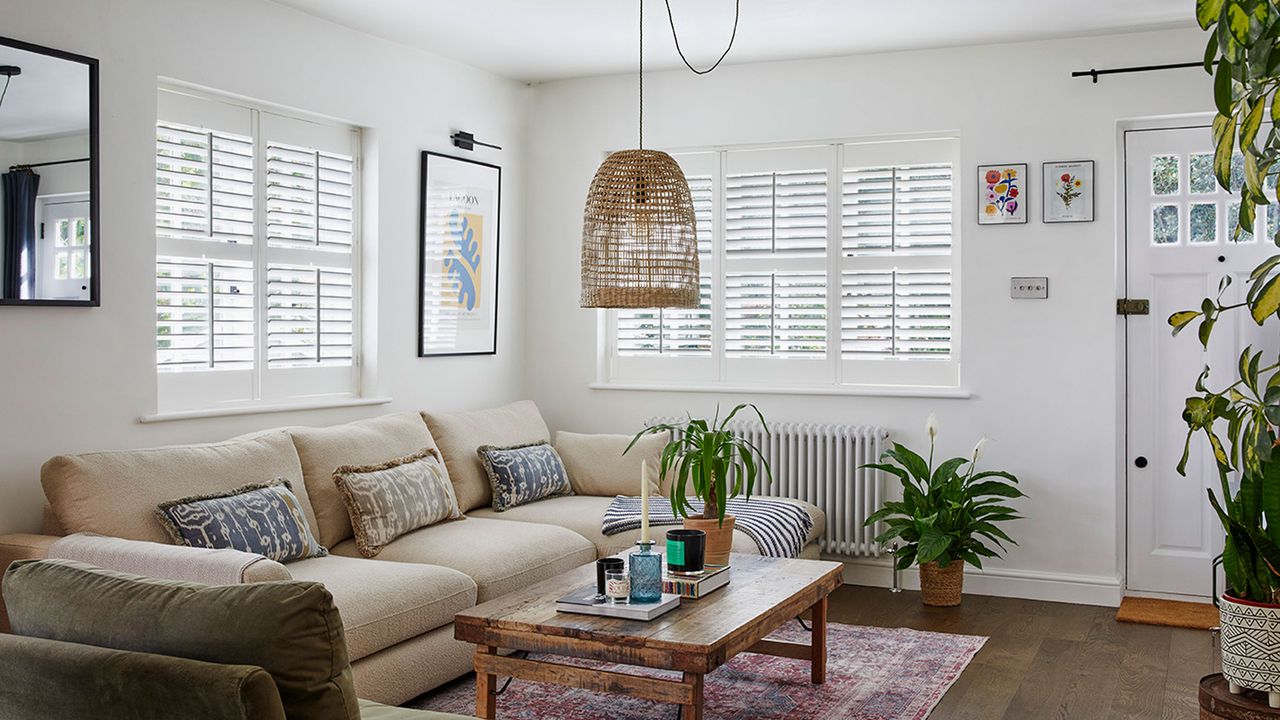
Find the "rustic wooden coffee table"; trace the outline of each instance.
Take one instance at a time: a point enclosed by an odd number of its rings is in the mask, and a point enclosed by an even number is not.
[[[594,563],[467,610],[455,616],[455,638],[476,644],[475,661],[478,717],[488,720],[496,718],[496,678],[502,676],[624,695],[683,706],[683,720],[702,720],[704,677],[743,651],[810,661],[813,684],[825,682],[827,597],[842,581],[843,565],[835,562],[773,558],[733,554],[731,584],[698,600],[684,600],[680,607],[650,622],[556,612],[555,600],[579,587],[595,583]],[[543,659],[524,659],[499,655],[499,649],[521,650],[544,655],[556,655],[683,672],[681,681],[573,666]],[[806,611],[811,611],[812,635],[808,644],[764,638]]]

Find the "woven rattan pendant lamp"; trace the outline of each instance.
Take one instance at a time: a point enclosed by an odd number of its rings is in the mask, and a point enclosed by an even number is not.
[[[697,308],[700,301],[700,280],[696,220],[689,186],[680,165],[666,152],[643,149],[643,18],[644,0],[640,0],[639,149],[618,151],[610,154],[598,169],[589,188],[584,211],[581,256],[581,306],[585,308]]]

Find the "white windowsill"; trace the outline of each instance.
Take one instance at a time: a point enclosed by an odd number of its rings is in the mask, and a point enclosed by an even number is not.
[[[139,423],[155,423],[182,420],[242,415],[287,412],[380,405],[392,402],[390,397],[362,397],[358,398],[344,398],[310,401],[272,403],[197,410],[159,412],[139,417]]]
[[[954,399],[967,399],[972,397],[972,392],[962,388],[916,386],[879,386],[859,385],[807,387],[736,385],[710,383],[685,385],[679,384],[608,382],[593,382],[588,387],[593,390],[714,393],[792,395],[860,396],[873,397],[908,397]]]

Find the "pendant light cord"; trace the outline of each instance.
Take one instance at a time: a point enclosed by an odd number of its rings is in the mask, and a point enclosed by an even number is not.
[[[7,76],[5,84],[3,89],[0,93],[0,106],[2,106],[3,102],[12,79],[12,76]]]
[[[643,140],[644,124],[643,116],[644,100],[643,101],[644,90],[643,80],[644,74],[644,0],[639,0],[639,117],[639,141],[638,148],[643,150],[644,146]]]
[[[733,27],[729,42],[725,50],[712,66],[703,70],[696,69],[686,57],[681,48],[674,21],[670,0],[666,0],[666,7],[675,45],[680,57],[689,70],[698,75],[705,75],[715,70],[725,58],[731,49],[736,38],[740,13],[740,0],[735,0],[735,15]],[[642,12],[643,10],[643,0],[642,1]]]

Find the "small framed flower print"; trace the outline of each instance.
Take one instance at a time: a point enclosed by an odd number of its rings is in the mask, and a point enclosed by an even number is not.
[[[1027,180],[1028,170],[1027,164],[998,164],[978,166],[978,221],[979,225],[1004,224],[1023,224],[1027,222],[1026,204],[1028,196]]]
[[[1089,222],[1094,220],[1094,161],[1081,161],[1049,162],[1043,163],[1043,222],[1048,223],[1071,222]]]

